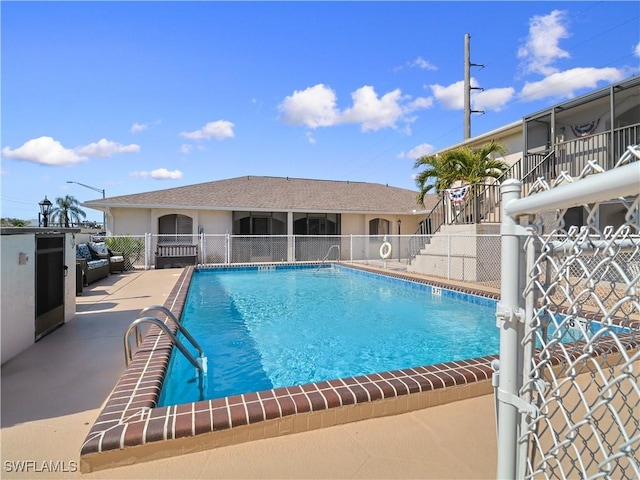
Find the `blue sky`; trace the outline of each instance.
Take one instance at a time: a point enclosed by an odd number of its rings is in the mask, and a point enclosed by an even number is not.
[[[472,84],[485,90],[474,90],[472,108],[486,113],[471,117],[472,136],[496,129],[548,106],[638,74],[640,67],[640,4],[636,2],[215,2],[1,2],[1,148],[2,217],[37,218],[39,200],[74,195],[80,202],[101,197],[100,193],[68,181],[78,182],[106,191],[107,197],[174,187],[246,175],[260,175],[374,182],[415,190],[414,159],[463,140],[463,133],[464,35],[470,34],[471,61],[485,66],[471,68]],[[102,212],[86,209],[88,219],[101,221]]]

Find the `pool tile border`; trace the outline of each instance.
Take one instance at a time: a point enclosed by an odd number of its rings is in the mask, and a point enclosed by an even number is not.
[[[156,407],[171,354],[172,344],[157,326],[151,326],[129,365],[117,383],[81,447],[80,458],[81,471],[85,472],[242,442],[299,432],[380,416],[396,414],[484,394],[491,393],[492,362],[499,355],[307,384],[178,405]],[[381,272],[349,265],[356,270],[441,288],[445,291],[487,299],[498,300],[498,295],[476,289],[467,289],[393,272]],[[182,272],[164,305],[180,320],[195,267],[187,267]],[[551,364],[559,364],[559,359],[550,359]],[[168,320],[174,332],[178,329]]]

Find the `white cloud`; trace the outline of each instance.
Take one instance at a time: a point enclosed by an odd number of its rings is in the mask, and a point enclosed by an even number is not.
[[[499,111],[515,96],[515,90],[511,87],[506,87],[481,90],[472,90],[470,96],[471,108],[475,110],[490,111]],[[442,107],[449,110],[464,110],[464,81],[459,81],[447,86],[435,84],[429,86],[435,98]],[[470,78],[470,87],[479,88],[478,82],[474,78]]]
[[[430,62],[426,60],[421,57],[417,57],[416,59],[411,61],[407,61],[405,65],[393,68],[394,71],[399,71],[405,68],[418,68],[423,70],[427,70],[434,71],[438,70],[438,67],[434,65]]]
[[[404,108],[404,112],[411,112],[420,109],[427,109],[433,106],[433,97],[419,97],[414,100],[410,101]]]
[[[130,131],[130,133],[137,133],[145,130],[148,129],[148,125],[146,124],[134,123],[131,128]]]
[[[70,149],[66,148],[58,141],[49,136],[43,136],[28,141],[20,147],[14,150],[8,147],[2,148],[2,154],[7,158],[32,162],[47,165],[54,165],[58,166],[71,165],[86,161],[88,157],[99,158],[104,158],[121,153],[129,153],[138,152],[140,149],[139,145],[132,144],[128,145],[124,145],[103,139],[85,146]]]
[[[500,111],[511,101],[515,94],[515,89],[511,87],[489,89],[482,91],[472,91],[471,98],[472,107],[474,110],[491,111]]]
[[[551,65],[558,59],[570,57],[569,53],[562,49],[558,45],[560,40],[570,36],[566,27],[566,11],[554,10],[549,15],[541,16],[535,16],[530,19],[529,32],[525,45],[519,48],[518,53],[518,58],[522,58],[524,62],[524,69],[526,73],[536,73],[547,75],[557,72],[557,69]]]
[[[4,157],[23,161],[27,161],[47,165],[58,166],[73,165],[85,161],[88,157],[77,154],[74,150],[63,147],[61,143],[49,136],[42,136],[25,142],[20,148],[12,149],[6,146],[1,150]]]
[[[634,47],[633,52],[635,56],[640,58],[640,43],[639,43]]]
[[[182,144],[180,150],[182,154],[186,154],[190,153],[193,148],[193,146],[188,144]]]
[[[402,98],[400,89],[393,90],[379,98],[372,86],[364,86],[352,93],[353,106],[345,110],[342,115],[342,121],[346,123],[360,123],[362,131],[377,130],[387,127],[394,127],[396,123],[402,116],[403,110],[400,104]]]
[[[423,156],[432,154],[435,150],[434,146],[427,143],[417,145],[408,152],[403,152],[397,157],[402,158],[407,158],[415,160]]]
[[[180,179],[183,177],[183,173],[178,170],[170,171],[164,168],[160,168],[154,170],[150,172],[145,171],[137,172],[133,172],[129,175],[135,178],[149,178],[162,180],[165,179]]]
[[[278,108],[281,113],[281,119],[286,123],[292,125],[303,125],[314,129],[318,127],[334,125],[339,122],[339,112],[336,106],[336,96],[334,91],[330,88],[322,84],[319,84],[301,91],[295,91],[291,96],[287,96]]]
[[[316,140],[313,134],[313,132],[308,132],[310,131],[306,132],[305,131],[305,136],[306,136],[309,142],[309,143],[314,144],[316,143]]]
[[[593,89],[597,87],[599,82],[606,82],[611,83],[622,80],[625,75],[622,71],[614,68],[575,68],[562,72],[553,74],[538,82],[526,82],[520,93],[520,98],[524,101],[533,101],[548,97],[552,97],[561,99],[575,97],[578,90],[589,88]]]
[[[225,120],[219,120],[212,122],[208,122],[205,126],[198,130],[190,132],[181,132],[180,135],[185,138],[193,140],[208,140],[212,138],[217,140],[221,140],[234,137],[234,133],[233,131],[234,125],[232,122]]]
[[[418,57],[418,58],[411,62],[410,62],[409,66],[414,67],[415,67],[426,70],[430,70],[434,71],[439,69],[438,68],[430,62],[426,60],[421,57]]]
[[[341,112],[337,106],[336,94],[332,89],[322,84],[300,91],[296,91],[285,99],[279,106],[282,121],[291,125],[303,125],[312,129],[347,123],[354,124],[360,124],[363,131],[385,128],[396,128],[396,124],[401,121],[409,123],[414,120],[405,115],[417,109],[431,108],[433,100],[428,98],[419,98],[412,100],[407,96],[402,96],[401,91],[397,89],[379,97],[372,86],[363,86],[352,93],[352,106]]]
[[[458,110],[464,108],[464,81],[460,81],[447,86],[443,86],[438,84],[428,85],[437,101],[443,108],[451,110]]]
[[[113,141],[109,141],[103,138],[103,139],[85,146],[76,148],[76,152],[85,156],[97,158],[106,158],[116,154],[125,153],[134,153],[140,151],[140,146],[135,144],[123,145]]]

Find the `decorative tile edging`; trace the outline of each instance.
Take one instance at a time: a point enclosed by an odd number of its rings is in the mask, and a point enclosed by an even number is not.
[[[474,359],[346,378],[164,407],[156,407],[171,354],[172,343],[157,327],[152,325],[130,364],[117,383],[81,448],[81,468],[84,472],[156,458],[262,438],[309,430],[373,417],[400,413],[488,393],[491,389],[491,362],[497,355]],[[183,271],[164,305],[180,320],[195,267],[188,267]],[[486,292],[472,291],[389,272],[389,276],[491,298]],[[262,432],[251,431],[251,427],[260,427]],[[193,438],[191,448],[184,443]],[[173,332],[178,329],[168,320]]]

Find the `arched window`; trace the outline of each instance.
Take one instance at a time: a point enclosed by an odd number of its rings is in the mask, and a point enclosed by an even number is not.
[[[159,242],[164,243],[191,243],[190,237],[188,240],[184,237],[180,239],[179,235],[191,235],[193,232],[193,221],[191,217],[179,214],[169,214],[158,218],[158,232],[161,236],[159,238]]]
[[[380,218],[376,218],[369,221],[369,235],[385,235],[390,234],[390,223],[388,220]]]

